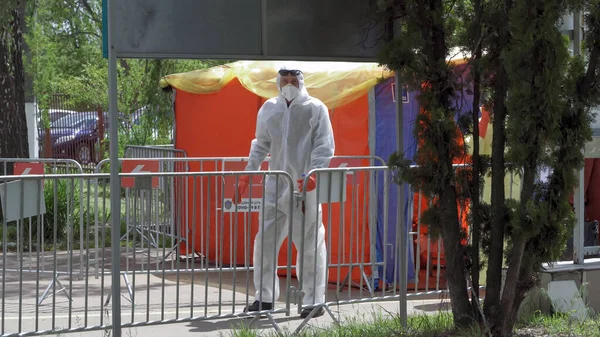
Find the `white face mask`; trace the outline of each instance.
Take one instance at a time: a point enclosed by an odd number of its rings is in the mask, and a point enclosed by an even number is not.
[[[289,101],[291,101],[297,97],[299,93],[299,88],[298,88],[291,84],[288,84],[281,89],[282,95]]]

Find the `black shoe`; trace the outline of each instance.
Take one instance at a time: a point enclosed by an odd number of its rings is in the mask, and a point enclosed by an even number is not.
[[[271,303],[255,301],[252,305],[247,306],[244,310],[245,313],[252,312],[257,312],[261,311],[272,310],[273,308],[273,304]]]
[[[303,309],[301,313],[301,318],[307,318],[314,309],[315,308],[305,308],[307,309]],[[325,311],[323,307],[318,307],[320,308],[317,308],[312,318],[323,316]]]

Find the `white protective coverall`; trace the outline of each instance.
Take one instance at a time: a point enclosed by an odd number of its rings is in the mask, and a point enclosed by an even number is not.
[[[294,185],[294,191],[299,190],[296,181],[300,179],[312,169],[328,167],[335,148],[332,128],[327,107],[319,100],[310,96],[305,88],[303,74],[297,76],[299,84],[299,94],[288,106],[280,87],[281,77],[278,73],[276,84],[279,89],[279,95],[265,102],[258,112],[255,137],[251,144],[247,171],[256,171],[269,153],[271,157],[269,169],[285,171],[291,175]],[[290,200],[293,204],[292,241],[299,251],[302,232],[302,202],[297,202],[289,194],[289,182],[280,177],[276,192],[276,177],[270,176],[266,179],[265,199],[259,223],[259,232],[255,238],[254,255],[254,283],[256,290],[255,299],[260,302],[273,303],[279,298],[279,283],[277,279],[273,290],[273,279],[276,275],[277,257],[281,246],[288,233]],[[322,220],[321,206],[316,204],[316,190],[307,193],[305,225],[304,261],[302,274],[297,269],[297,275],[302,275],[304,294],[303,305],[310,306],[324,302],[326,285],[326,263],[325,230]],[[261,253],[264,247],[264,252],[261,265]],[[298,254],[297,267],[301,257]],[[315,253],[317,257],[315,266]]]

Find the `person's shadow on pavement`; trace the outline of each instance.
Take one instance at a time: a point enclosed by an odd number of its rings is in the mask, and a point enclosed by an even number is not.
[[[234,329],[245,329],[249,328],[255,330],[274,329],[270,320],[264,316],[250,326],[249,325],[254,316],[249,316],[247,317],[243,317],[226,319],[213,321],[214,320],[202,320],[189,322],[187,327],[191,327],[190,332],[209,332]],[[304,320],[298,315],[294,315],[287,317],[277,317],[278,313],[273,319],[277,324],[282,323],[299,320]]]

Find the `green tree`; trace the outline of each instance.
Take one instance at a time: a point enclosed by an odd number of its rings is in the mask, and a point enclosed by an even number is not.
[[[488,43],[490,50],[489,56],[490,74],[494,79],[491,84],[493,107],[493,123],[492,128],[493,132],[491,165],[492,171],[490,216],[491,220],[490,236],[488,251],[488,261],[487,280],[501,280],[504,261],[504,251],[506,220],[506,201],[504,185],[504,177],[506,164],[504,154],[506,146],[505,125],[507,111],[506,102],[509,83],[507,71],[502,58],[502,54],[509,47],[510,28],[507,24],[513,0],[498,0],[489,4],[490,8],[489,20],[486,22],[495,34],[491,34]],[[497,317],[502,286],[501,282],[487,282],[486,289],[486,299],[484,311],[486,317]]]
[[[445,219],[444,224],[431,229],[438,230],[443,240],[447,264],[446,276],[454,318],[458,325],[465,326],[472,323],[472,312],[467,291],[465,249],[460,243],[465,234],[461,229],[456,201],[463,197],[456,187],[460,183],[452,164],[456,158],[464,157],[464,150],[457,141],[458,131],[454,118],[457,112],[454,106],[457,96],[457,79],[452,65],[446,62],[456,42],[457,22],[452,15],[456,1],[430,0],[415,0],[399,1],[381,1],[381,8],[387,12],[394,12],[388,20],[401,19],[401,28],[394,32],[394,39],[389,41],[381,61],[392,69],[400,71],[403,79],[412,89],[420,91],[419,104],[427,113],[418,115],[415,126],[415,132],[421,143],[414,159],[419,166],[419,170],[408,170],[409,163],[400,152],[390,158],[390,165],[401,170],[401,178],[410,183],[414,188],[423,192],[429,199],[438,201],[426,213],[422,222],[433,227],[439,222],[424,220]]]
[[[489,306],[498,308],[498,314],[492,328],[497,334],[512,331],[518,310],[526,294],[537,282],[537,273],[542,262],[555,261],[560,255],[574,224],[573,210],[568,200],[578,182],[576,172],[583,167],[584,159],[582,151],[586,142],[591,140],[591,122],[593,117],[589,108],[598,104],[600,96],[597,88],[600,39],[600,2],[595,0],[585,1],[538,1],[515,2],[509,17],[511,42],[509,48],[504,51],[503,60],[508,75],[506,139],[508,147],[506,158],[514,167],[522,170],[522,187],[519,204],[507,205],[510,220],[505,232],[509,239],[509,250],[506,255],[508,268],[505,287],[499,304],[490,302]],[[569,57],[567,45],[556,24],[568,10],[585,10],[588,29],[586,36],[587,51],[584,56],[588,61],[587,68],[583,57]],[[552,173],[544,182],[537,179],[541,169],[550,169]]]
[[[99,106],[106,111],[108,107],[108,62],[102,56],[102,35],[101,0],[37,0],[28,16],[29,33],[25,37],[31,51],[32,57],[27,63],[27,71],[34,76],[34,92],[43,111],[49,107],[49,99],[52,94],[59,93],[69,95],[71,105],[85,110],[90,106]],[[160,89],[158,85],[159,79],[167,74],[203,68],[222,63],[222,61],[120,59],[118,65],[118,109],[129,123],[135,114],[142,110],[146,111],[141,124],[132,128],[128,127],[119,130],[127,143],[139,145],[170,142],[169,131],[172,127],[171,104],[171,96]]]
[[[421,221],[439,232],[444,243],[447,265],[447,279],[454,318],[458,328],[481,323],[493,336],[506,336],[512,332],[518,310],[527,292],[538,282],[537,275],[541,264],[558,258],[573,227],[573,211],[568,199],[577,183],[575,172],[583,165],[582,149],[591,136],[591,107],[600,103],[597,86],[600,49],[600,3],[596,0],[538,0],[528,1],[506,0],[475,0],[455,1],[433,0],[383,0],[378,2],[383,21],[400,21],[399,28],[388,41],[380,62],[400,71],[402,79],[420,93],[419,102],[426,113],[420,114],[414,127],[420,146],[414,159],[419,168],[412,169],[402,153],[394,154],[389,161],[391,166],[399,171],[399,181],[407,182],[435,202]],[[460,146],[458,130],[465,136],[473,133],[478,136],[477,120],[480,102],[491,105],[493,113],[493,139],[491,160],[479,155],[476,141],[471,168],[458,170],[452,167],[453,161],[464,160],[465,149]],[[464,91],[455,67],[447,61],[457,49],[470,52],[471,78],[470,89],[476,95],[469,120],[461,116],[455,124],[458,111],[453,103]],[[583,57],[572,57],[557,25],[563,16],[573,10],[583,10],[586,14],[586,49]],[[486,294],[483,317],[476,295],[469,304],[468,282],[477,288],[480,263],[480,250],[486,253],[488,260]],[[456,202],[467,198],[472,202],[471,232],[472,248],[460,244],[465,234],[461,232]],[[507,200],[503,189],[506,171],[521,173],[522,189],[519,201]],[[491,206],[480,203],[481,179],[489,166],[492,174],[492,191]],[[504,290],[500,285],[503,264],[508,267]],[[546,180],[539,179],[543,169],[552,171]]]

